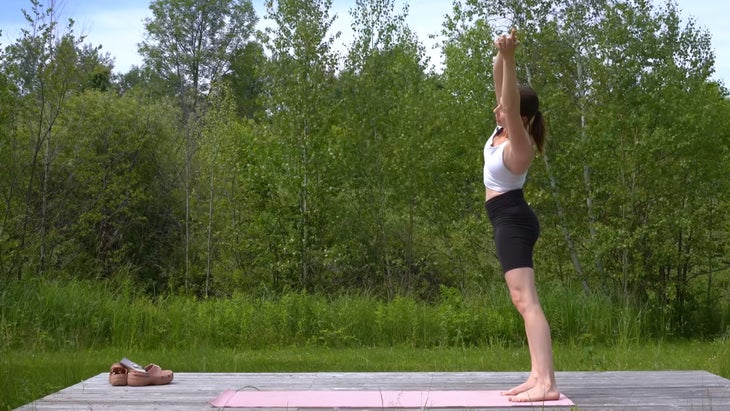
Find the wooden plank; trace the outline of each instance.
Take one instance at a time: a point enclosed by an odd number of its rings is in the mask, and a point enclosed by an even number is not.
[[[526,373],[509,372],[413,373],[176,373],[173,383],[162,386],[132,387],[114,387],[108,384],[108,373],[102,373],[22,407],[17,410],[93,410],[97,409],[127,411],[132,410],[213,410],[208,402],[224,390],[466,390],[499,390],[519,384],[527,377]],[[575,410],[730,410],[730,380],[702,371],[657,371],[623,372],[557,372],[557,378],[561,391],[576,404]],[[549,410],[562,410],[566,407],[550,407]],[[258,408],[254,411],[270,411]]]

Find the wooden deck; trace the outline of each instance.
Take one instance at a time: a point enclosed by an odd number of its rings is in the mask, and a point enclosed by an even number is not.
[[[19,408],[20,410],[214,410],[208,402],[224,390],[258,389],[263,390],[498,390],[521,383],[527,374],[519,372],[413,373],[176,373],[173,383],[162,386],[132,387],[113,387],[108,384],[108,373],[103,373]],[[730,410],[730,380],[704,371],[643,371],[639,372],[558,372],[557,377],[561,391],[575,403],[574,410]],[[551,410],[572,409],[563,407],[544,407]]]

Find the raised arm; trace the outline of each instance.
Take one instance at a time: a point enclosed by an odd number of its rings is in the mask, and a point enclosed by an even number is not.
[[[525,127],[520,111],[520,95],[517,83],[516,72],[515,51],[519,43],[516,32],[513,28],[509,36],[504,35],[497,39],[496,43],[502,62],[502,83],[500,104],[505,117],[505,124],[509,137],[509,144],[505,147],[504,158],[505,165],[512,173],[521,174],[529,169],[535,154],[533,142]]]
[[[501,102],[502,89],[503,75],[503,59],[501,53],[498,51],[493,61],[493,73],[494,87],[497,107]]]

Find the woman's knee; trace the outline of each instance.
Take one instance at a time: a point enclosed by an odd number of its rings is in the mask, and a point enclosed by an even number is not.
[[[540,310],[539,302],[534,281],[534,271],[530,268],[522,268],[508,271],[505,276],[509,289],[512,302],[519,312],[523,315],[534,309]]]
[[[515,307],[520,314],[525,315],[534,310],[539,310],[540,308],[539,303],[535,297],[533,293],[528,290],[524,289],[518,289],[512,290],[511,288],[510,293],[512,302]]]

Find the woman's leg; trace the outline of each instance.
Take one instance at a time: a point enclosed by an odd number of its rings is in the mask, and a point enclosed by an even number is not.
[[[528,267],[510,270],[505,275],[506,281],[509,288],[511,298],[513,303],[523,319],[531,358],[531,372],[526,383],[504,393],[510,396],[510,400],[519,402],[532,401],[557,400],[560,396],[555,379],[550,328],[540,304],[535,285],[534,270]]]

